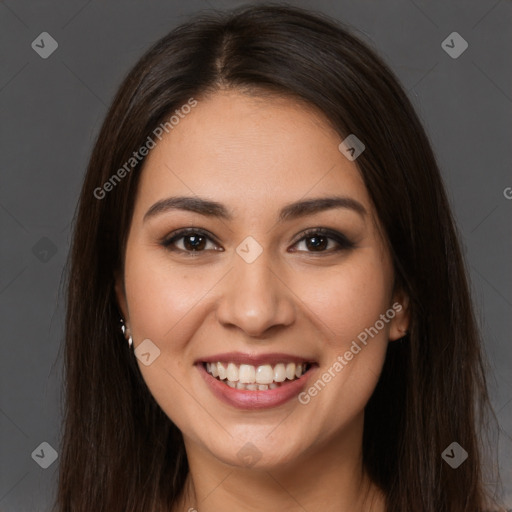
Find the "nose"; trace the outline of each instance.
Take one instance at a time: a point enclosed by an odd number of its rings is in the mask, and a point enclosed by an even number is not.
[[[284,281],[283,272],[278,272],[272,264],[266,250],[260,255],[253,263],[248,263],[242,258],[237,255],[234,256],[234,267],[227,275],[224,283],[222,293],[217,310],[217,319],[224,326],[235,326],[244,331],[250,337],[260,337],[273,327],[291,325],[295,319],[296,309],[294,301],[294,294]]]

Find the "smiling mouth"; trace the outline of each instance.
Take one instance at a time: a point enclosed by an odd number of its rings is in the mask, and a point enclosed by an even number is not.
[[[292,362],[288,363],[281,363],[274,365],[265,365],[255,366],[247,364],[236,364],[232,362],[225,362],[209,363],[204,362],[203,365],[207,373],[219,381],[232,388],[241,390],[258,391],[263,391],[275,389],[299,379],[313,367],[314,363],[305,363],[297,364]]]

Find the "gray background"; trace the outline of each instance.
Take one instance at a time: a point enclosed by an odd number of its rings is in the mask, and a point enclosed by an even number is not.
[[[161,1],[9,1],[0,3],[0,114],[1,118],[0,263],[1,342],[0,373],[0,508],[1,512],[47,511],[54,493],[58,462],[43,470],[30,455],[45,440],[59,452],[60,431],[64,298],[59,288],[70,240],[70,225],[90,150],[107,108],[124,74],[152,43],[197,10],[234,7],[242,2],[222,0]],[[512,509],[512,346],[509,335],[512,303],[510,262],[512,201],[504,196],[512,185],[510,169],[512,153],[512,5],[510,0],[434,1],[325,0],[290,4],[318,9],[349,24],[383,56],[402,81],[428,131],[441,166],[460,230],[471,276],[475,302],[484,333],[492,375],[490,382],[493,401],[503,432],[499,444],[502,477],[506,491],[506,505]],[[30,46],[40,33],[47,32],[58,42],[58,50],[44,60]],[[461,56],[453,60],[440,45],[455,30],[470,44]]]

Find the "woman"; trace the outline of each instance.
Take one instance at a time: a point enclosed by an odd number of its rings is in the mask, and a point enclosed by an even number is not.
[[[474,512],[493,506],[484,484],[479,428],[489,407],[480,346],[456,232],[435,158],[421,124],[393,74],[377,56],[346,29],[319,15],[288,7],[258,5],[227,13],[199,17],[173,30],[146,53],[124,80],[102,127],[84,181],[74,233],[69,280],[66,350],[67,402],[57,505],[64,511],[197,511],[274,510]]]

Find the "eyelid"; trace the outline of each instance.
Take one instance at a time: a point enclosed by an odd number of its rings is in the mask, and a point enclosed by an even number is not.
[[[327,228],[317,227],[308,228],[300,232],[292,243],[292,247],[305,239],[318,235],[334,240],[338,245],[337,249],[324,251],[293,251],[296,252],[323,255],[324,254],[332,254],[344,250],[353,248],[357,245],[350,240],[347,236],[340,232]],[[181,249],[171,248],[172,244],[189,234],[197,234],[218,245],[220,245],[215,236],[208,231],[202,228],[196,228],[190,227],[176,230],[169,236],[164,237],[160,243],[169,250],[190,255],[198,255],[202,252],[207,252],[206,250],[198,251],[185,251]]]
[[[172,243],[190,234],[196,234],[204,237],[213,242],[217,245],[220,245],[216,237],[208,231],[202,228],[195,228],[191,227],[189,228],[185,228],[179,229],[166,236],[162,239],[160,243],[171,251],[170,247]],[[184,252],[191,253],[194,251],[185,251],[178,249],[174,249],[178,252]],[[203,251],[197,251],[200,252],[205,252]]]
[[[319,227],[313,228],[308,228],[301,232],[298,236],[297,240],[294,241],[293,244],[294,245],[306,238],[311,237],[314,235],[319,235],[335,240],[341,247],[347,248],[354,247],[355,243],[351,241],[348,237],[341,232],[327,228]]]

